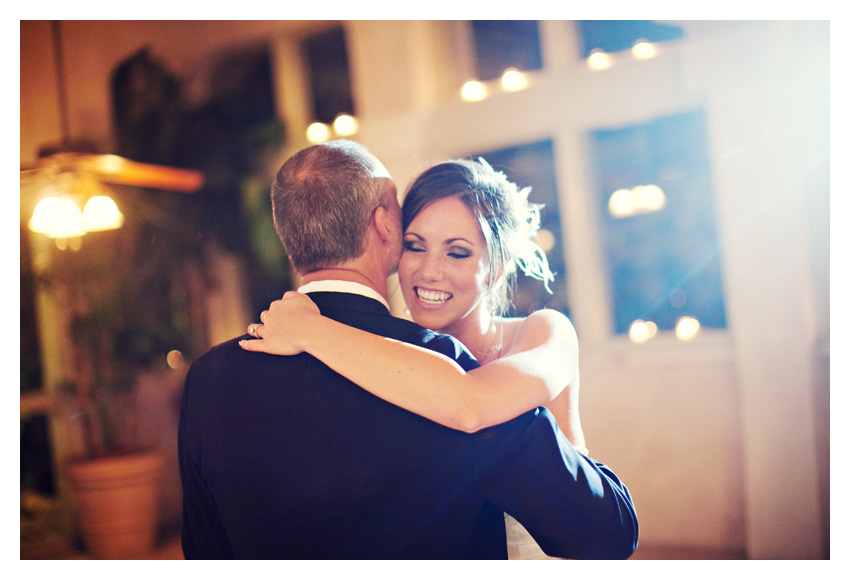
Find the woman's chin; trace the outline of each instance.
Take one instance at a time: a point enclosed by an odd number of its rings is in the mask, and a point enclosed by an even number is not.
[[[447,326],[451,321],[451,317],[446,303],[439,305],[431,305],[433,304],[422,305],[417,303],[409,309],[413,321],[422,326],[434,330],[438,330]]]

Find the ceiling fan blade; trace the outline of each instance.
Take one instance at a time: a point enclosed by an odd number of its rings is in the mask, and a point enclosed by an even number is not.
[[[119,156],[110,154],[104,155],[83,154],[74,156],[74,165],[79,169],[95,175],[104,182],[116,185],[123,185],[158,189],[188,193],[193,193],[200,189],[204,182],[204,178],[201,172],[133,161]]]

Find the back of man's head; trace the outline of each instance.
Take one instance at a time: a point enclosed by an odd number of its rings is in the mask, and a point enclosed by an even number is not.
[[[383,165],[364,147],[352,141],[339,140],[303,149],[290,158],[279,170],[271,189],[271,197],[276,230],[296,270],[302,275],[324,268],[331,267],[361,256],[365,249],[366,233],[374,210],[384,204],[386,188],[391,184],[390,177]]]

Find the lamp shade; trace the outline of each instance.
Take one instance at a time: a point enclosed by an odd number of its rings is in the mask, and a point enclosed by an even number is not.
[[[81,211],[69,198],[47,197],[37,205],[27,226],[33,231],[44,234],[51,238],[70,238],[84,235],[83,218]]]
[[[108,230],[120,228],[123,225],[124,217],[113,200],[107,196],[96,196],[89,199],[84,208],[82,214],[82,221],[83,227],[87,232]]]

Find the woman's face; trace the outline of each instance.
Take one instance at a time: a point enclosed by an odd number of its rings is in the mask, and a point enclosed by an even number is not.
[[[485,239],[471,210],[456,196],[440,199],[429,204],[412,220],[404,234],[403,250],[398,269],[404,299],[415,322],[430,329],[456,334],[458,325],[467,319],[471,313],[486,314],[486,295],[489,272],[489,262]]]

